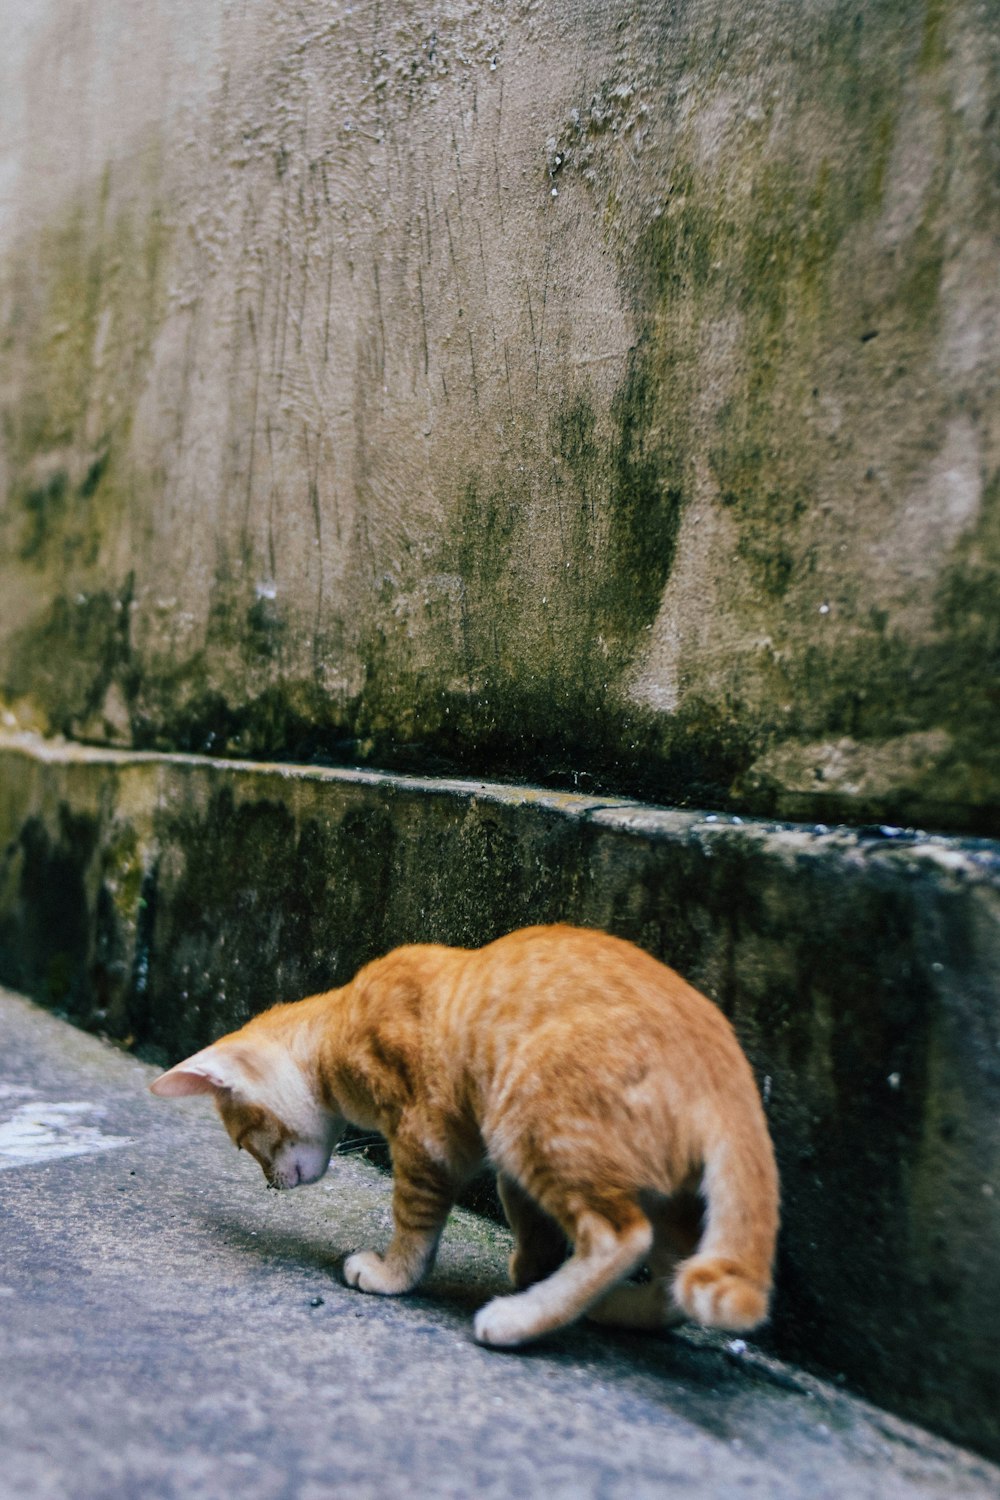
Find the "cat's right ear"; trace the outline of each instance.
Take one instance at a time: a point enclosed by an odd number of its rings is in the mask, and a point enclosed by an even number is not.
[[[216,1094],[232,1085],[233,1081],[226,1066],[224,1056],[216,1046],[205,1049],[173,1067],[150,1084],[150,1091],[161,1097],[178,1097],[202,1094]]]

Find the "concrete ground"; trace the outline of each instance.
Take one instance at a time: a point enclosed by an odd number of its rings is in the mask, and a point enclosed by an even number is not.
[[[233,1151],[206,1101],[158,1102],[144,1088],[154,1070],[0,990],[0,1497],[4,1500],[222,1500],[325,1500],[329,1497],[596,1497],[691,1496],[830,1497],[997,1497],[1000,1469],[736,1342],[688,1333],[657,1338],[573,1329],[525,1354],[488,1353],[471,1342],[470,1314],[503,1285],[507,1236],[487,1222],[457,1211],[449,1224],[435,1275],[422,1296],[388,1302],[347,1290],[338,1278],[339,1261],[351,1249],[386,1242],[390,1219],[388,1179],[356,1156],[336,1158],[323,1184],[294,1194],[268,1194],[255,1163]]]

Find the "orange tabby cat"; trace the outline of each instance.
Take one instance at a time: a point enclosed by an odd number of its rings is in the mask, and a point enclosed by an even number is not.
[[[344,988],[270,1010],[162,1075],[151,1086],[157,1095],[213,1094],[230,1137],[256,1157],[272,1187],[292,1187],[320,1179],[348,1122],[382,1131],[392,1147],[394,1235],[384,1256],[368,1250],[347,1258],[344,1278],[363,1291],[391,1295],[412,1290],[429,1268],[456,1191],[487,1161],[497,1170],[500,1195],[516,1239],[510,1274],[518,1292],[494,1299],[475,1316],[475,1337],[484,1344],[514,1346],[566,1325],[583,1314],[621,1326],[656,1327],[690,1316],[705,1325],[750,1330],[767,1316],[778,1215],[778,1182],[770,1138],[749,1066],[723,1013],[674,972],[632,944],[599,932],[560,925],[519,930],[477,951],[422,944],[402,947],[368,965]],[[626,1281],[643,1264],[651,1273],[645,1284]]]

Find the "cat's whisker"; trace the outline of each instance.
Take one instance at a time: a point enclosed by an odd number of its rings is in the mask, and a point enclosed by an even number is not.
[[[357,1137],[340,1141],[335,1149],[335,1154],[341,1155],[356,1154],[366,1150],[371,1146],[384,1143],[385,1138],[378,1134],[362,1137]]]

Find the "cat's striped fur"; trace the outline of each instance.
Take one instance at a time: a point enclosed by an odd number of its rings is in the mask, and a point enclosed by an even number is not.
[[[588,1314],[600,1321],[636,1327],[661,1326],[687,1316],[711,1326],[747,1331],[767,1317],[778,1216],[778,1181],[770,1138],[751,1070],[728,1022],[716,1006],[647,952],[604,933],[561,925],[523,929],[476,951],[424,944],[402,947],[369,964],[344,988],[273,1009],[163,1075],[151,1087],[161,1095],[212,1092],[232,1139],[253,1153],[273,1187],[291,1187],[320,1178],[347,1122],[380,1131],[392,1146],[395,1233],[384,1255],[365,1250],[346,1259],[345,1278],[363,1291],[396,1295],[413,1289],[430,1266],[457,1189],[486,1162],[492,1163],[516,1243],[510,1269],[517,1293],[492,1300],[475,1318],[476,1337],[485,1344],[518,1345]],[[627,1280],[644,1263],[651,1272],[645,1284]]]

